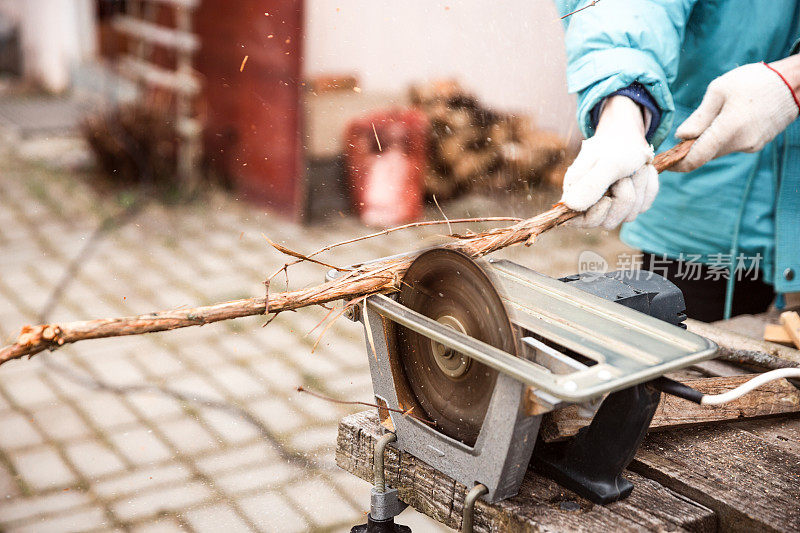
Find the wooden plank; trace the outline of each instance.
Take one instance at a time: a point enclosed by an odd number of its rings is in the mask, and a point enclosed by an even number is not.
[[[726,426],[689,428],[648,435],[630,468],[716,511],[722,531],[800,531],[800,455],[788,447],[779,445],[767,438],[758,435],[758,428],[767,429],[776,427],[777,422],[773,420],[748,422],[749,428],[745,430],[735,424]],[[800,418],[793,417],[781,422],[783,438],[796,438],[800,433]]]
[[[764,329],[763,340],[769,342],[791,346],[795,346],[792,338],[783,326],[778,324],[765,324]]]
[[[769,416],[800,412],[800,391],[783,378],[769,383],[736,400],[723,405],[713,406],[696,404],[671,395],[663,394],[650,426],[650,432],[676,427]],[[591,422],[591,418],[581,417],[576,405],[547,414],[540,430],[541,437],[548,442],[572,436]],[[707,394],[718,394],[732,389],[753,378],[753,374],[735,376],[679,380],[687,385]]]
[[[734,427],[743,431],[749,432],[775,446],[795,455],[800,456],[800,426],[795,418],[784,418],[782,419],[772,420],[768,423],[761,421],[744,421],[735,423]]]
[[[800,348],[800,315],[794,311],[788,311],[782,313],[780,316],[780,321],[786,331],[791,339],[796,348]]]
[[[184,92],[191,95],[197,94],[200,89],[199,81],[193,76],[164,69],[130,56],[126,56],[120,59],[120,68],[123,73],[141,80],[149,84],[172,90]]]
[[[710,510],[670,491],[657,483],[632,473],[626,474],[637,486],[629,499],[605,506],[595,505],[541,476],[529,471],[518,496],[495,504],[490,504],[480,501],[476,504],[475,530],[480,532],[495,531],[593,531],[674,530],[715,531],[716,518]],[[453,528],[460,528],[465,488],[413,456],[390,447],[384,456],[388,483],[398,489],[401,498],[416,509]],[[336,461],[340,467],[368,481],[373,479],[372,463],[374,444],[381,431],[375,411],[367,411],[343,418],[339,426]],[[570,510],[576,502],[581,509]]]
[[[198,50],[200,46],[199,38],[195,35],[191,33],[145,21],[131,16],[119,15],[113,20],[112,24],[113,28],[132,37],[157,45],[182,51],[192,53]]]

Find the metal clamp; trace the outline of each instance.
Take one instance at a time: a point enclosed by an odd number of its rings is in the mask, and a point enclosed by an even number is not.
[[[397,441],[396,434],[389,432],[378,439],[374,449],[374,486],[371,493],[371,502],[370,515],[374,520],[383,521],[394,517],[401,513],[408,506],[398,498],[398,492],[396,488],[391,488],[387,489],[386,485],[384,467],[384,453],[389,443]]]

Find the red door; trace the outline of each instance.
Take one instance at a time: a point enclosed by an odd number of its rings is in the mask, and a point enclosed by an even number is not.
[[[302,39],[302,0],[203,0],[197,13],[196,28],[202,43],[195,63],[203,76],[206,129],[205,136],[206,152],[213,169],[232,180],[245,199],[262,203],[279,212],[297,219],[302,210],[300,94]],[[248,59],[241,70],[245,55]]]

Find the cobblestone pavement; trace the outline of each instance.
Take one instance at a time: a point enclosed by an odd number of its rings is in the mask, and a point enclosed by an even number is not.
[[[337,398],[370,401],[371,391],[361,332],[355,324],[340,319],[325,334],[316,351],[311,351],[319,330],[308,334],[326,314],[321,308],[283,314],[264,329],[259,317],[145,336],[90,341],[0,367],[0,531],[84,531],[88,530],[175,531],[345,531],[362,520],[369,503],[369,485],[334,467],[337,420],[357,409],[329,403],[295,392],[299,385]],[[127,224],[109,232],[86,261],[50,316],[53,322],[133,314],[262,294],[264,276],[283,264],[283,257],[267,246],[261,234],[303,252],[368,231],[344,216],[322,226],[304,227],[281,220],[220,192],[201,204],[166,207],[152,203]],[[121,209],[113,196],[97,194],[80,173],[53,171],[6,154],[0,160],[0,337],[10,341],[20,326],[35,321],[68,264],[104,217]],[[575,271],[578,249],[602,247],[608,257],[623,246],[613,237],[561,229],[532,248],[512,251],[513,257],[551,275]],[[397,233],[329,253],[328,260],[341,265],[435,243],[443,228]],[[506,214],[515,210],[533,214],[547,202],[479,198],[444,207],[450,216],[479,213]],[[320,268],[299,266],[290,273],[293,287],[319,282],[324,273]],[[397,520],[422,532],[440,527],[411,509]]]

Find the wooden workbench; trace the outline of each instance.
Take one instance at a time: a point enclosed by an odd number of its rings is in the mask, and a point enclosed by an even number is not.
[[[518,496],[496,504],[476,503],[475,531],[566,531],[683,530],[709,532],[716,531],[800,531],[800,417],[728,423],[709,427],[684,429],[649,435],[626,474],[636,487],[628,499],[605,506],[595,505],[529,469]],[[385,456],[387,482],[398,489],[402,499],[416,509],[453,528],[460,528],[465,488],[409,454],[399,454],[391,445]],[[366,411],[343,418],[340,422],[337,449],[337,465],[369,482],[373,479],[372,462],[374,443],[383,431],[374,411]]]
[[[518,496],[496,504],[476,503],[475,531],[620,531],[624,530],[697,531],[800,531],[800,417],[796,414],[755,420],[745,420],[649,433],[626,474],[636,487],[628,499],[605,506],[595,505],[529,469]],[[408,453],[399,454],[391,445],[386,454],[387,483],[399,489],[400,498],[416,509],[453,528],[460,528],[465,488]],[[373,447],[382,430],[374,410],[345,417],[340,423],[337,450],[337,465],[368,481],[372,480]]]

